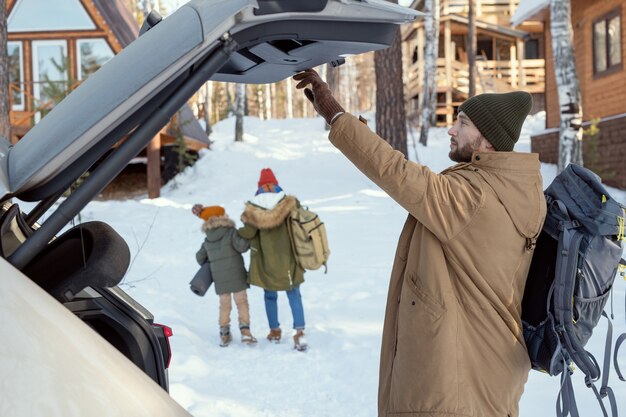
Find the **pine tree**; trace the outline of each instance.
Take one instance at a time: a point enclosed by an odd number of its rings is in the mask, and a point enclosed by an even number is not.
[[[400,30],[398,27],[391,46],[387,49],[375,52],[376,90],[376,133],[383,138],[395,149],[408,156],[407,145],[407,134],[403,79],[402,72],[402,55]],[[391,1],[397,4],[397,0]]]

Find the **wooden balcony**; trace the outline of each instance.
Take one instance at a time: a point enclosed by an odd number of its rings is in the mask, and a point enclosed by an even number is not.
[[[533,94],[545,92],[545,63],[543,59],[529,59],[520,61],[509,61],[477,60],[476,65],[476,94],[485,93],[500,93],[518,90],[523,90]],[[438,58],[437,65],[437,93],[447,93],[438,95],[447,99],[437,103],[437,114],[446,115],[449,122],[455,107],[468,98],[469,84],[469,69],[468,64],[453,59],[447,66],[445,58]],[[421,94],[424,83],[424,63],[419,61],[408,66],[405,71],[405,93],[408,100],[416,98]]]

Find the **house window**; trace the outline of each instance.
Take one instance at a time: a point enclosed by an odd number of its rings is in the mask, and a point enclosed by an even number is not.
[[[9,80],[11,87],[12,110],[24,110],[24,94],[23,90],[24,86],[23,81],[23,67],[22,44],[21,42],[8,42],[7,44],[8,56]]]
[[[35,122],[38,122],[41,117],[51,110],[51,108],[69,94],[72,86],[68,84],[68,72],[69,64],[67,56],[67,45],[65,40],[32,41],[32,54],[34,107],[38,110],[35,116]]]
[[[530,39],[525,42],[524,51],[524,59],[538,59],[540,58],[539,49],[539,41],[536,39]]]
[[[107,43],[104,39],[85,39],[77,41],[78,79],[83,80],[96,71],[115,55]]]
[[[597,19],[593,24],[594,69],[594,75],[602,75],[613,72],[622,68],[621,35],[621,14],[619,8]]]

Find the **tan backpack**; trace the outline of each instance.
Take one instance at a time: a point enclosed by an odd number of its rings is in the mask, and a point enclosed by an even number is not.
[[[288,219],[288,227],[291,240],[292,246],[296,260],[301,267],[306,270],[317,270],[323,265],[327,273],[327,266],[326,264],[330,254],[325,226],[317,214],[302,206],[293,210]]]

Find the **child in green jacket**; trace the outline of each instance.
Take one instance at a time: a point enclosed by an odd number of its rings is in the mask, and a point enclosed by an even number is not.
[[[215,286],[215,290],[220,299],[219,315],[220,337],[220,346],[224,347],[229,345],[232,340],[230,329],[230,315],[232,308],[231,297],[234,298],[237,309],[242,343],[253,344],[258,341],[252,335],[250,329],[250,317],[247,296],[247,273],[242,255],[250,246],[249,241],[241,237],[237,232],[234,221],[230,219],[222,206],[211,206],[202,208],[199,212],[196,208],[191,210],[204,220],[202,230],[207,235],[196,255],[197,262],[201,265],[206,262],[210,262],[210,268]]]

